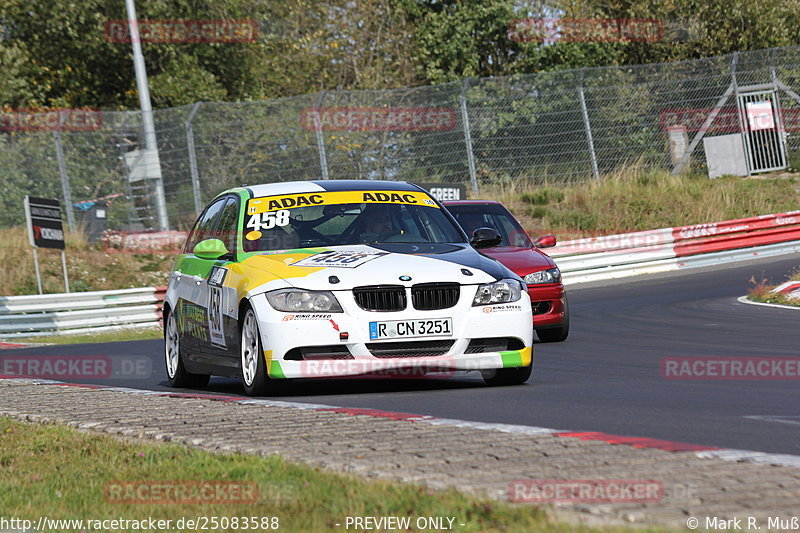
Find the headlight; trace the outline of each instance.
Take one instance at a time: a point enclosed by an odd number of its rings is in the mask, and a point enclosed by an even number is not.
[[[343,312],[341,306],[331,291],[310,291],[299,289],[281,289],[266,293],[267,300],[275,310],[283,312],[297,312],[324,313]]]
[[[557,283],[561,281],[561,274],[559,268],[554,268],[546,270],[531,273],[525,276],[524,280],[526,283],[531,285],[538,284]]]
[[[504,279],[493,283],[483,284],[479,286],[473,301],[473,306],[487,305],[489,304],[513,302],[519,300],[521,296],[522,287],[518,281],[511,279]]]

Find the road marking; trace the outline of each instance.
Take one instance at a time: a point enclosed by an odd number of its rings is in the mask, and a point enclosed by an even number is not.
[[[748,416],[744,416],[744,418],[768,422],[780,423],[794,425],[800,425],[800,416],[793,415],[791,416],[765,415],[750,415]]]

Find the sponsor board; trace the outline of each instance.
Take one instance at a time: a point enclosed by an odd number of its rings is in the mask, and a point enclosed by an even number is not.
[[[65,244],[60,203],[58,200],[33,197],[25,195],[24,204],[28,229],[30,246],[35,247],[50,248],[64,250]]]

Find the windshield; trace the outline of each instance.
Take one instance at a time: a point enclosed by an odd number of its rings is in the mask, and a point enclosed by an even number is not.
[[[520,224],[506,208],[499,204],[452,204],[446,206],[448,210],[456,219],[469,236],[474,230],[481,227],[487,227],[495,229],[500,233],[502,240],[498,246],[507,246],[523,248],[532,248],[533,244]]]
[[[308,247],[362,244],[393,243],[457,243],[465,242],[457,228],[426,193],[414,191],[335,191],[254,198],[248,202],[243,229],[244,252],[268,251]]]

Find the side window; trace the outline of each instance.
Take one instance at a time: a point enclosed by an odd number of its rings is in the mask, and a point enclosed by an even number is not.
[[[222,241],[230,252],[236,253],[237,224],[239,211],[239,203],[237,199],[233,197],[229,197],[223,209],[214,234],[216,238]]]
[[[190,254],[198,242],[212,238],[212,236],[217,219],[227,200],[228,199],[220,199],[209,206],[197,222],[187,243],[186,251]]]

